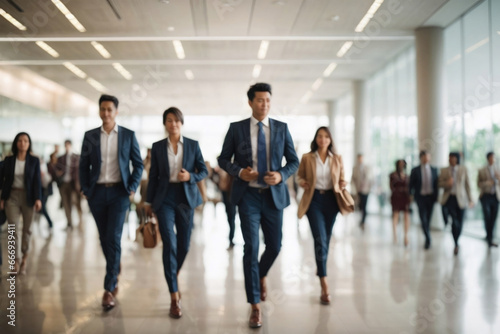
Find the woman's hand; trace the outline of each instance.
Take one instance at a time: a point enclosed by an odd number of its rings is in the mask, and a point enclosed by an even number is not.
[[[146,204],[145,203],[144,210],[146,217],[152,217],[153,215],[153,213],[152,206],[148,204]]]
[[[41,200],[36,200],[35,203],[34,207],[37,212],[41,210],[42,208],[42,204]]]
[[[341,181],[340,180],[339,185],[341,189],[345,189],[347,185],[347,182],[345,181]]]
[[[186,182],[190,180],[190,173],[186,170],[183,167],[182,169],[178,175],[178,180],[181,182]]]
[[[310,187],[309,183],[305,181],[302,182],[298,184],[300,185],[300,186],[306,190],[308,190]]]

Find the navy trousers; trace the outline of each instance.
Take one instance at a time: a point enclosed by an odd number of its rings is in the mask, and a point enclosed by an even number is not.
[[[314,240],[315,256],[317,267],[317,274],[319,277],[323,277],[327,276],[327,261],[329,246],[333,228],[339,209],[333,190],[323,192],[315,189],[313,197],[308,210],[306,214],[308,218]]]
[[[461,234],[462,229],[463,225],[463,218],[465,210],[460,208],[457,200],[456,196],[450,195],[445,205],[448,209],[449,214],[452,219],[452,233],[454,240],[456,246],[458,246],[458,240]]]
[[[158,220],[160,233],[163,243],[163,259],[164,273],[170,293],[178,292],[177,275],[182,266],[188,252],[193,222],[194,209],[190,208],[187,201],[182,183],[171,183],[168,188],[167,195],[164,199],[160,208],[156,213]],[[176,233],[173,230],[175,225]]]
[[[228,220],[229,228],[230,228],[229,237],[229,241],[232,245],[235,232],[235,223],[236,211],[236,207],[231,201],[230,197],[230,193],[227,191],[222,191],[222,195]]]
[[[487,237],[487,241],[489,245],[493,242],[493,234],[496,221],[498,213],[499,203],[498,198],[497,200],[496,194],[483,194],[480,200],[481,202],[484,219],[485,226]]]
[[[244,250],[243,263],[247,301],[252,304],[260,303],[260,278],[266,277],[270,268],[280,252],[282,237],[282,228],[283,210],[276,209],[271,193],[269,189],[261,189],[248,187],[238,205],[239,212],[241,223],[241,228],[244,240]],[[259,225],[262,229],[266,248],[259,261],[258,257],[259,251]]]
[[[431,240],[430,231],[430,222],[432,215],[435,200],[433,195],[418,196],[420,197],[416,201],[418,207],[421,224],[426,240],[426,244],[430,244]]]
[[[122,185],[118,185],[111,187],[107,187],[97,184],[93,197],[88,199],[88,204],[96,223],[98,229],[101,246],[106,260],[106,274],[104,282],[104,289],[111,292],[115,290],[117,283],[117,278],[120,269],[121,247],[121,238],[126,214],[130,203],[128,194]]]

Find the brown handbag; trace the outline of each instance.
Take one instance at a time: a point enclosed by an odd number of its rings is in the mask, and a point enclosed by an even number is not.
[[[146,217],[145,221],[139,226],[138,230],[142,234],[143,238],[143,246],[146,248],[155,248],[158,243],[159,243],[160,239],[159,226],[154,217]]]
[[[342,189],[340,193],[336,192],[335,193],[336,198],[339,209],[342,215],[345,215],[354,212],[354,200],[351,195],[347,190],[348,189]]]

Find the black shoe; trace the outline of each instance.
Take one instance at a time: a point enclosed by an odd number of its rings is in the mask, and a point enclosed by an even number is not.
[[[431,244],[430,241],[426,241],[424,248],[425,250],[426,248],[426,250],[430,248]]]
[[[498,247],[498,244],[493,242],[490,242],[489,245],[489,247]]]
[[[229,247],[228,246],[227,250],[232,250],[234,248],[235,244],[232,242],[230,242]]]

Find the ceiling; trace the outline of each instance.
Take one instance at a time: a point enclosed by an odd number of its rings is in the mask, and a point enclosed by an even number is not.
[[[31,1],[13,0],[0,0],[0,7],[27,27],[27,31],[20,31],[0,16],[0,66],[21,66],[95,102],[101,93],[63,66],[63,62],[69,61],[106,87],[106,92],[120,97],[122,114],[158,114],[171,105],[177,106],[187,114],[240,114],[248,112],[245,93],[251,83],[257,81],[270,82],[273,87],[273,111],[285,114],[290,113],[325,114],[327,101],[337,99],[350,91],[353,80],[364,79],[413,43],[414,30],[425,22],[448,1],[446,0],[386,0],[361,34],[353,31],[374,0],[110,0],[62,1],[86,29],[83,33],[76,30],[50,0]],[[312,95],[308,103],[301,103],[302,98],[331,62],[339,64],[335,70]],[[53,58],[34,43],[43,40],[59,53],[59,58]],[[90,41],[98,41],[110,52],[111,59],[104,59],[92,46]],[[111,65],[116,62],[122,64],[134,77],[130,80],[124,79]],[[256,58],[263,39],[270,41],[265,60]],[[181,40],[185,53],[185,59],[178,59],[172,40]],[[337,53],[345,41],[354,41],[352,48],[342,57],[337,57]],[[252,73],[255,63],[262,66],[260,76],[254,80]],[[195,78],[189,81],[184,72],[189,69]],[[65,115],[73,114],[71,110],[58,110]],[[12,2],[16,3],[24,12],[17,11]]]

